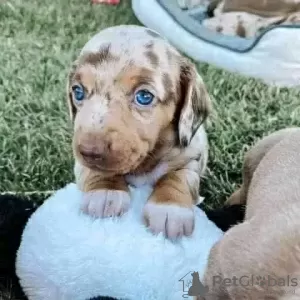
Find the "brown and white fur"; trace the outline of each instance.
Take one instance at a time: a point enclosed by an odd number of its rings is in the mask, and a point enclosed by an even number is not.
[[[102,31],[96,35],[85,45],[70,72],[68,83],[68,102],[74,126],[73,148],[76,162],[75,169],[77,184],[84,193],[83,210],[87,213],[96,217],[109,217],[122,215],[128,208],[130,204],[128,185],[154,184],[154,190],[145,207],[144,214],[145,224],[155,233],[163,232],[167,237],[174,238],[192,233],[194,224],[193,205],[198,202],[200,178],[205,170],[208,147],[204,124],[210,109],[210,99],[203,82],[194,65],[177,51],[155,32],[144,27],[130,25],[112,27]],[[155,97],[153,104],[147,107],[140,107],[134,101],[134,94],[140,89],[148,89]],[[77,84],[83,85],[87,97],[79,104],[74,98],[71,87]]]
[[[217,244],[212,248],[204,280],[204,284],[208,286],[210,291],[204,299],[253,299],[257,300],[264,299],[300,299],[300,165],[300,128],[291,128],[278,131],[263,139],[248,152],[245,158],[243,173],[243,183],[240,189],[230,197],[227,204],[246,204],[246,214],[244,222],[231,228]],[[270,282],[260,287],[257,281],[264,278]],[[237,278],[236,284],[233,283],[234,277]]]
[[[214,31],[219,32],[225,35],[236,36],[247,38],[254,37],[271,25],[284,24],[300,24],[300,0],[177,0],[180,7],[185,9],[195,7],[198,5],[206,5],[212,17],[208,18],[203,21],[204,26]]]

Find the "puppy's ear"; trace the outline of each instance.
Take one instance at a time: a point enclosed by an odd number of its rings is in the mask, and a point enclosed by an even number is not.
[[[73,102],[72,94],[71,89],[71,82],[73,77],[75,73],[76,68],[76,64],[74,63],[71,68],[68,75],[66,90],[67,88],[67,101],[69,110],[69,114],[72,121],[74,121],[76,114],[77,110]]]
[[[205,121],[209,114],[211,109],[211,101],[205,86],[202,79],[198,73],[194,65],[188,61],[184,61],[181,66],[180,74],[181,96],[181,108],[179,120],[179,139],[180,145],[184,147],[188,146],[197,130],[201,125]]]

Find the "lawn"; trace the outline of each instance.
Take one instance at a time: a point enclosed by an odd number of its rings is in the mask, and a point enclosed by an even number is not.
[[[113,7],[103,5],[91,6],[87,0],[56,0],[48,1],[32,0],[28,1],[16,0],[0,1],[0,108],[0,191],[29,192],[39,193],[43,191],[54,190],[73,180],[73,161],[71,147],[71,129],[65,98],[65,83],[69,66],[80,49],[92,35],[102,28],[118,24],[138,23],[130,7],[130,1],[123,0],[121,5]],[[277,129],[293,125],[300,125],[299,91],[286,89],[271,88],[255,80],[240,77],[203,63],[198,66],[214,102],[214,112],[208,127],[211,148],[210,155],[209,170],[202,186],[202,194],[206,197],[209,204],[219,205],[234,189],[241,179],[240,173],[242,160],[244,153],[250,145],[262,136]]]
[[[139,24],[130,8],[130,1],[124,0],[118,7],[100,6],[90,6],[88,0],[54,0],[50,1],[32,0],[0,0],[0,168],[0,192],[10,191],[19,193],[30,192],[38,194],[60,188],[73,179],[73,161],[71,147],[72,128],[70,123],[65,98],[65,83],[69,66],[80,49],[94,33],[105,27],[118,24]],[[203,63],[197,65],[212,97],[214,104],[214,112],[208,127],[209,137],[211,146],[209,168],[201,189],[210,206],[220,205],[241,181],[241,168],[243,155],[250,145],[264,135],[281,128],[294,125],[300,125],[299,91],[286,89],[271,88],[255,80],[240,77]]]
[[[36,0],[25,1],[19,0],[0,1],[0,108],[0,191],[29,192],[39,193],[43,191],[54,190],[73,180],[73,161],[71,147],[71,129],[65,98],[65,85],[68,68],[80,49],[94,33],[106,27],[118,24],[139,24],[130,7],[130,1],[123,0],[121,5],[114,7],[102,5],[92,7],[88,1],[76,0],[71,1],[63,0],[44,1]],[[262,136],[277,129],[293,125],[300,125],[299,91],[286,89],[271,88],[255,80],[240,77],[218,69],[203,63],[197,66],[202,75],[214,102],[214,112],[208,127],[211,148],[210,153],[209,170],[202,186],[202,193],[207,199],[208,203],[219,205],[234,189],[241,179],[240,170],[244,153],[250,145]]]

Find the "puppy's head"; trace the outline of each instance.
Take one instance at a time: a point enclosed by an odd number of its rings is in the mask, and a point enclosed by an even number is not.
[[[85,46],[73,66],[69,76],[68,85],[68,100],[71,118],[74,122],[74,130],[73,147],[76,158],[83,164],[91,168],[118,174],[124,174],[135,170],[149,155],[155,148],[158,143],[164,143],[163,136],[166,131],[172,131],[176,137],[176,143],[187,148],[194,133],[207,116],[210,101],[202,80],[197,74],[195,67],[156,33],[146,28],[137,26],[119,26],[107,29],[94,36]]]

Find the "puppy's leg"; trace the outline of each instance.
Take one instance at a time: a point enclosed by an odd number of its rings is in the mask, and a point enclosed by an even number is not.
[[[296,131],[299,131],[299,128],[290,128],[286,129],[280,130],[264,138],[257,143],[253,148],[249,150],[245,156],[243,167],[243,182],[240,188],[230,196],[230,197],[225,203],[225,205],[246,204],[247,195],[250,183],[251,183],[252,177],[257,167],[266,154],[278,143],[290,134]]]
[[[186,168],[170,172],[161,178],[156,184],[153,192],[145,207],[144,214],[146,226],[147,224],[151,231],[155,233],[163,232],[168,238],[176,238],[185,235],[191,235],[194,227],[194,214],[193,205],[196,204],[199,198],[199,192],[200,176],[197,171],[197,169],[199,162],[195,161],[191,161]]]
[[[89,169],[76,162],[75,167],[75,174],[77,183],[79,187],[84,193],[82,206],[82,210],[86,213],[95,217],[107,217],[120,216],[128,210],[130,203],[130,199],[128,187],[123,176],[108,177],[101,173]]]

